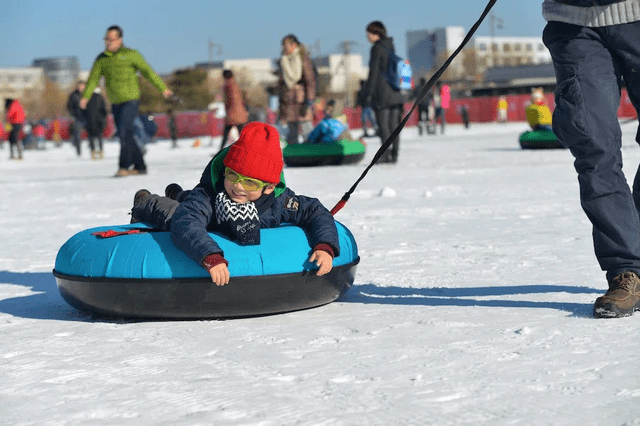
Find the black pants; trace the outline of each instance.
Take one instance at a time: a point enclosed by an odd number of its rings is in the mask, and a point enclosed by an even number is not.
[[[227,142],[229,133],[234,126],[237,127],[238,132],[241,133],[243,128],[244,127],[246,123],[242,123],[244,124],[226,124],[223,131],[223,135],[222,140],[219,151],[221,151],[225,146]]]
[[[78,157],[81,156],[81,138],[82,132],[86,127],[85,121],[79,118],[74,118],[74,122],[71,124],[73,125],[71,139],[72,137],[72,144],[76,149]]]
[[[149,223],[164,231],[170,231],[171,219],[180,202],[166,197],[155,194],[149,194],[140,200],[138,205],[134,206],[131,212],[131,223],[142,222]],[[185,197],[177,197],[181,200]],[[179,194],[187,193],[184,191]]]
[[[94,129],[90,126],[87,126],[87,129],[90,149],[92,153],[96,151],[96,145],[95,140],[98,139],[98,150],[103,152],[103,147],[102,130],[98,129]]]
[[[444,134],[446,122],[446,110],[442,107],[436,107],[436,119],[435,117],[436,122],[440,121],[441,130],[441,134]]]
[[[400,123],[401,119],[403,106],[401,104],[375,110],[376,115],[376,119],[378,123],[379,135],[383,144]],[[393,141],[391,146],[387,150],[385,155],[381,157],[380,162],[391,162],[395,163],[398,159],[400,138],[399,135]]]
[[[298,143],[299,133],[300,122],[298,121],[295,121],[287,123],[288,127],[287,145],[288,144],[296,144]]]
[[[12,124],[12,128],[9,135],[10,149],[10,158],[14,158],[14,146],[16,147],[19,159],[23,158],[22,157],[22,149],[19,140],[19,133],[22,127],[22,124]]]

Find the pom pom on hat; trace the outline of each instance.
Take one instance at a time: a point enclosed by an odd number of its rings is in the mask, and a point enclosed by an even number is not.
[[[283,166],[283,160],[282,151],[280,147],[280,137],[278,131],[274,127],[264,123],[258,122],[251,122],[244,126],[239,138],[230,148],[223,162],[226,166],[243,175],[269,183],[278,183]]]

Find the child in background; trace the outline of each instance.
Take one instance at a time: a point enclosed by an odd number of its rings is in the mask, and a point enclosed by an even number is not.
[[[33,127],[33,129],[32,133],[36,140],[36,149],[40,150],[45,149],[44,143],[45,139],[46,131],[43,121],[44,120],[39,120]]]
[[[539,130],[552,131],[552,114],[548,106],[546,105],[542,88],[532,88],[531,103],[525,109],[526,117],[529,124],[534,131]]]
[[[331,99],[327,103],[324,110],[324,119],[329,118],[333,118],[335,111],[335,100]]]
[[[343,139],[354,140],[349,130],[348,126],[338,119],[329,117],[322,120],[312,131],[307,138],[308,142],[313,143],[334,143]]]
[[[342,116],[334,119],[335,107],[335,100],[329,100],[324,110],[324,117],[316,127],[311,131],[307,137],[307,141],[310,143],[333,143],[343,139],[353,140],[353,138],[346,123],[346,117]],[[339,119],[344,118],[344,120]]]
[[[316,263],[319,268],[317,275],[324,275],[332,269],[333,258],[339,254],[339,244],[337,230],[332,214],[316,199],[296,194],[286,186],[282,173],[283,161],[279,134],[275,128],[264,123],[252,122],[245,126],[237,142],[217,154],[206,167],[199,183],[193,190],[182,191],[178,184],[170,184],[165,191],[165,198],[142,189],[135,194],[132,212],[132,223],[144,221],[170,232],[174,244],[207,270],[216,285],[226,285],[229,281],[228,262],[219,246],[210,236],[208,232],[219,232],[241,245],[256,245],[260,243],[260,228],[276,228],[285,222],[302,227],[308,232],[313,249],[309,261]]]
[[[498,110],[497,121],[500,123],[506,123],[508,119],[508,109],[509,105],[507,99],[507,97],[503,95],[499,97],[498,104]]]

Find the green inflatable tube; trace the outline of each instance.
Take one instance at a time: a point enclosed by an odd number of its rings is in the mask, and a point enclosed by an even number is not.
[[[323,143],[313,144],[309,143],[288,145],[283,150],[283,155],[284,163],[290,167],[302,167],[351,164],[357,163],[363,159],[366,149],[365,145],[360,140],[349,140],[345,139],[332,143]]]
[[[528,131],[521,134],[519,139],[520,145],[522,149],[561,149],[565,148],[559,141],[556,136],[552,131],[544,130],[536,130],[532,131]]]

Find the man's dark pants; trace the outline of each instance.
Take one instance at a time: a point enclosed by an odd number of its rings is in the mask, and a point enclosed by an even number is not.
[[[112,111],[117,129],[117,133],[121,143],[121,147],[119,165],[120,169],[129,169],[133,164],[133,168],[139,171],[146,171],[146,167],[141,150],[135,142],[134,137],[134,119],[138,116],[139,104],[138,99],[117,104],[112,104]]]
[[[640,22],[597,28],[590,28],[557,22],[548,22],[543,34],[543,40],[551,53],[557,79],[557,86],[555,95],[556,105],[553,115],[553,130],[560,140],[571,152],[575,158],[574,166],[578,174],[581,204],[592,224],[595,253],[601,267],[607,274],[608,281],[623,271],[640,271],[640,168],[636,174],[632,193],[622,171],[621,130],[617,115],[623,78],[631,101],[637,112],[640,104]],[[640,133],[635,140],[640,143]]]

